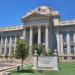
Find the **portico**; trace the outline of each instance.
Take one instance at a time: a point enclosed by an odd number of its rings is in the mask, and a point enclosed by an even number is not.
[[[39,44],[43,44],[44,43],[45,44],[45,49],[47,53],[49,52],[49,39],[51,39],[49,38],[50,35],[49,35],[49,26],[46,25],[39,25],[35,27],[35,26],[32,25],[32,26],[24,27],[25,28],[23,33],[23,38],[24,38],[24,40],[27,40],[28,39],[28,36],[27,35],[29,35],[29,47],[31,48],[29,49],[31,54],[32,47],[34,44],[38,44],[39,45]],[[26,29],[29,28],[29,33],[27,34],[27,30]],[[26,35],[27,34],[27,35]],[[26,39],[27,38],[27,39]]]

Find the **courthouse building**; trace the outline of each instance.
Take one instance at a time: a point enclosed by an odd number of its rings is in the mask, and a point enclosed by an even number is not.
[[[75,20],[68,21],[70,20],[65,21],[61,21],[59,12],[55,10],[53,10],[53,9],[46,6],[41,6],[31,11],[22,17],[21,20],[23,23],[23,25],[19,26],[11,27],[1,28],[0,31],[0,54],[1,56],[5,56],[7,54],[10,56],[13,51],[14,50],[16,46],[16,42],[17,38],[20,38],[25,40],[29,42],[29,46],[30,48],[29,47],[30,54],[32,49],[31,47],[35,44],[42,44],[48,54],[49,51],[57,49],[58,51],[59,58],[63,60],[74,60],[75,58]]]

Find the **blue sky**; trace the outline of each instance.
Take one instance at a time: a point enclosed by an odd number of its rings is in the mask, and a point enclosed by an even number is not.
[[[0,0],[0,27],[14,26],[18,25],[22,25],[22,22],[20,21],[22,16],[24,15],[31,10],[36,8],[37,7],[42,6],[43,5],[48,6],[54,9],[55,10],[59,11],[59,12],[61,16],[61,20],[71,20],[75,19],[75,0]]]

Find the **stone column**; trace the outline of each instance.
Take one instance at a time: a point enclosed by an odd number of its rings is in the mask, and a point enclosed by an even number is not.
[[[60,44],[61,50],[61,54],[63,54],[63,36],[64,35],[60,34]]]
[[[32,47],[33,37],[33,29],[34,28],[30,27],[30,33],[29,44],[29,54],[31,54]]]
[[[49,42],[48,37],[49,37],[48,34],[49,33],[48,30],[48,26],[46,26],[45,31],[45,49],[47,54],[48,52],[49,46],[48,48],[49,45],[48,40]]]
[[[74,55],[75,53],[75,31],[73,36],[74,46]]]
[[[41,44],[41,27],[39,25],[38,30],[38,44]]]
[[[70,47],[70,36],[68,32],[66,36],[67,44],[67,54],[71,54]]]
[[[15,40],[14,51],[16,48],[16,43],[17,37],[15,35]]]
[[[26,29],[24,29],[23,34],[23,39],[26,40]]]
[[[57,45],[58,54],[60,54],[60,36],[58,32],[56,33]]]
[[[6,35],[5,42],[4,52],[4,56],[7,52],[7,37]]]
[[[10,35],[10,39],[9,48],[9,54],[11,57],[12,47],[11,49],[12,44],[12,40]]]

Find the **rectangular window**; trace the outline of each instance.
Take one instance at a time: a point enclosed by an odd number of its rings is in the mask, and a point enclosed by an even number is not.
[[[7,48],[7,54],[9,54],[9,48]]]
[[[3,39],[2,44],[5,44],[5,36],[2,36],[2,41]]]
[[[3,44],[5,44],[5,37],[3,40]]]
[[[74,54],[74,46],[71,46],[71,53]]]
[[[7,40],[7,44],[11,43],[10,42],[10,37],[8,35]]]
[[[4,48],[2,48],[2,54],[4,54]]]
[[[63,42],[66,42],[66,37],[67,33],[66,32],[62,32],[63,36]]]
[[[73,36],[74,32],[72,31],[70,31],[70,41],[73,41]]]
[[[63,46],[63,53],[66,54],[67,54],[67,46]]]

